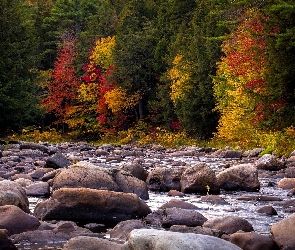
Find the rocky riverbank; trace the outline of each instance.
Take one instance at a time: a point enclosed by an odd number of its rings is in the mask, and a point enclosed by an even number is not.
[[[293,197],[295,190],[295,152],[288,157],[280,158],[270,155],[258,156],[262,149],[255,149],[245,152],[229,149],[217,150],[209,148],[187,147],[180,149],[166,149],[160,146],[140,147],[103,145],[99,147],[88,145],[84,143],[63,143],[55,145],[44,143],[20,143],[2,145],[0,153],[0,249],[131,249],[189,249],[190,245],[197,249],[270,249],[295,249],[295,201]]]

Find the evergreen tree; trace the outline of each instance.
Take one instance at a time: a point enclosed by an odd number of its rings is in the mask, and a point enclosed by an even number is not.
[[[0,33],[1,33],[0,48],[0,129],[3,133],[5,129],[11,128],[14,129],[19,129],[26,125],[33,123],[41,113],[37,105],[38,101],[36,94],[38,88],[33,81],[33,68],[35,65],[35,51],[37,47],[37,39],[34,30],[34,21],[32,17],[32,10],[30,5],[26,1],[18,0],[0,0]]]

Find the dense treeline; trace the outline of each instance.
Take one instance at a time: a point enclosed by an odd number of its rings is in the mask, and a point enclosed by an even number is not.
[[[0,28],[1,32],[0,61],[1,65],[0,82],[0,127],[2,132],[8,129],[18,130],[28,125],[53,126],[59,125],[63,130],[74,131],[76,135],[99,137],[106,133],[115,133],[144,123],[151,133],[156,126],[175,131],[186,131],[189,135],[206,139],[213,135],[220,140],[235,142],[258,142],[259,136],[277,132],[293,131],[295,99],[294,69],[295,65],[295,4],[293,0],[238,1],[234,0],[125,0],[0,0],[1,6]]]

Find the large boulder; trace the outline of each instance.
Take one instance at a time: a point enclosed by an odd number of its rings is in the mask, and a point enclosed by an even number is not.
[[[24,211],[28,213],[30,212],[29,207],[29,202],[26,193],[25,189],[23,189],[21,185],[15,182],[7,180],[2,180],[4,181],[0,181],[0,206],[7,205],[14,205],[20,208]]]
[[[260,183],[258,177],[258,173],[257,169],[250,164],[241,164],[229,168],[225,170],[220,173],[216,177],[221,189],[227,190],[230,191],[236,190],[251,191],[259,191],[260,187]]]
[[[146,181],[148,174],[147,170],[145,170],[141,164],[138,164],[135,163],[131,164],[123,164],[125,165],[121,166],[121,169],[132,174],[135,177],[143,181]]]
[[[216,237],[205,235],[189,233],[182,233],[151,229],[134,229],[129,235],[126,243],[122,246],[122,250],[180,250],[189,250],[193,249],[198,250],[242,250],[239,247],[231,243]]]
[[[257,160],[255,162],[255,167],[256,165],[257,169],[270,170],[275,170],[273,171],[279,170],[285,167],[283,162],[279,160],[276,156],[270,154],[266,154],[262,156]]]
[[[92,189],[103,190],[116,191],[121,192],[134,193],[143,199],[149,199],[148,191],[146,183],[142,181],[128,173],[123,170],[113,169],[106,169],[92,164],[88,162],[79,162],[66,169],[64,169],[54,177],[52,187],[54,191],[60,188],[76,188],[83,187]]]
[[[180,183],[181,185],[181,191],[184,193],[202,193],[204,194],[209,192],[212,193],[219,193],[220,189],[214,172],[207,164],[203,163],[200,163],[196,165],[188,168],[183,172]]]
[[[61,189],[54,191],[50,199],[40,203],[35,208],[34,213],[36,217],[44,220],[68,220],[79,221],[83,220],[100,221],[106,223],[112,223],[130,219],[135,219],[142,218],[151,212],[150,208],[135,194],[110,191],[106,190],[97,190],[86,188],[61,188]]]
[[[212,229],[216,229],[222,231],[227,234],[232,234],[241,230],[245,232],[249,232],[253,231],[253,228],[251,224],[246,220],[240,217],[236,216],[225,216],[227,217],[222,217],[209,220],[206,221],[203,225],[203,227],[207,227]]]
[[[35,217],[26,213],[18,207],[13,205],[7,205],[3,206],[0,206],[0,228],[4,229],[8,229],[7,230],[10,235],[13,234],[21,233],[27,231],[35,230],[39,227],[40,223],[38,219]]]
[[[292,214],[284,219],[272,225],[270,231],[274,240],[279,247],[283,250],[291,250],[295,249],[295,226],[294,228],[295,222],[295,214]]]
[[[100,249],[107,250],[121,250],[121,245],[114,242],[108,241],[110,240],[95,237],[83,236],[78,236],[71,239],[63,246],[63,250],[96,250]]]
[[[181,176],[184,170],[185,169],[180,167],[175,168],[161,167],[157,167],[151,171],[148,176],[146,181],[150,190],[157,191],[164,191],[164,192],[172,190],[176,190],[180,191],[181,187],[180,182]]]
[[[271,237],[257,233],[258,232],[236,232],[229,237],[229,241],[234,244],[240,247],[244,250],[274,250],[278,249],[277,245],[276,244]]]

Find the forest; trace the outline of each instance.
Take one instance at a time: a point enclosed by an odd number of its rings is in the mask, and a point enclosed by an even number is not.
[[[34,135],[36,140],[43,134],[66,134],[74,139],[83,140],[117,139],[127,143],[135,139],[145,143],[170,140],[179,145],[187,138],[243,147],[263,147],[266,151],[284,154],[295,147],[295,0],[0,0],[0,28],[1,32],[0,49],[0,136],[11,134]]]

